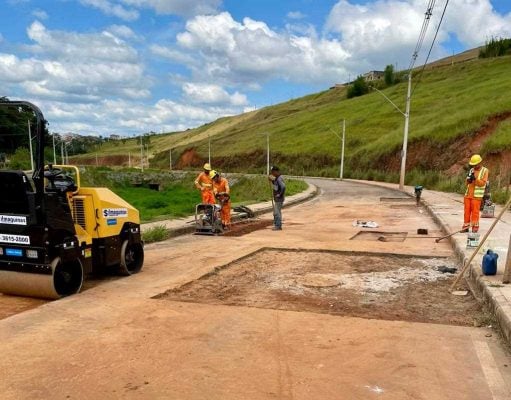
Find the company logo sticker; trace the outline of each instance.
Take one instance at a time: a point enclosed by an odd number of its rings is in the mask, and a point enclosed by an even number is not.
[[[15,225],[27,225],[27,219],[25,216],[7,215],[0,215],[0,224]]]
[[[109,218],[126,217],[128,216],[128,210],[125,208],[107,208],[102,210],[104,219],[105,218]]]
[[[112,225],[117,225],[117,219],[107,219],[107,225],[111,226]]]

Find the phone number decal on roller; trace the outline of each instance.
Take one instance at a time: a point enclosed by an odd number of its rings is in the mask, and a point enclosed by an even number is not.
[[[29,236],[21,235],[1,234],[0,232],[0,243],[21,244],[29,245],[30,243],[30,238]]]

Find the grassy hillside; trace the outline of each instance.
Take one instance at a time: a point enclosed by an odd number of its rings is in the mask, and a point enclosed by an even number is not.
[[[151,166],[168,168],[168,148],[173,147],[173,158],[180,167],[197,167],[207,159],[208,135],[212,138],[212,159],[214,166],[227,171],[263,172],[265,168],[266,133],[270,134],[272,162],[281,165],[287,173],[294,174],[333,176],[338,174],[340,140],[332,131],[340,132],[340,119],[346,118],[346,175],[354,177],[395,180],[398,172],[403,131],[404,119],[380,94],[373,92],[361,97],[346,100],[346,88],[336,88],[234,117],[224,118],[196,129],[174,134],[153,136],[150,147]],[[471,152],[480,151],[492,167],[511,162],[506,152],[511,149],[511,94],[511,56],[497,58],[467,61],[452,65],[448,64],[427,69],[412,96],[408,167],[412,172],[409,179],[419,179],[423,173],[433,172],[438,176],[432,180],[438,181],[443,170],[450,176],[460,175],[462,166]],[[406,83],[401,83],[384,90],[385,94],[404,110]],[[104,154],[126,154],[127,148],[137,152],[135,141],[127,141],[125,146],[115,145],[103,147]],[[499,174],[509,173],[511,166],[499,167]]]

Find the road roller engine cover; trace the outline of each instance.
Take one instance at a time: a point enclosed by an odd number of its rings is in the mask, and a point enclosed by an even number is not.
[[[26,102],[1,102],[0,106],[21,107],[34,111],[37,123],[35,165],[31,180],[23,171],[0,170],[0,293],[49,298],[58,298],[80,292],[84,278],[92,274],[116,273],[123,275],[130,275],[139,272],[142,268],[144,256],[140,230],[139,211],[107,188],[80,187],[80,170],[76,166],[44,165],[44,119],[38,107]]]

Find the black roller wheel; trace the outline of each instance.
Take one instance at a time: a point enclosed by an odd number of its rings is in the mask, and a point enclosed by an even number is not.
[[[130,243],[126,239],[121,246],[121,259],[119,271],[121,275],[128,276],[139,272],[143,266],[144,256],[143,248],[142,243]]]
[[[54,273],[53,280],[54,288],[58,295],[63,296],[68,296],[79,292],[82,286],[84,276],[82,264],[78,259],[71,262],[62,263],[59,257],[56,257],[52,262]]]

